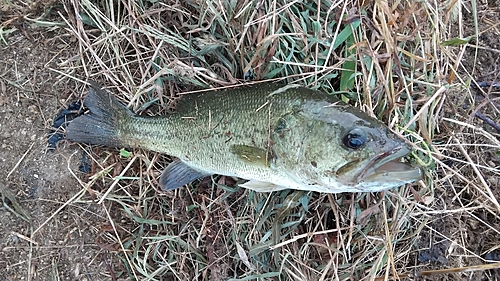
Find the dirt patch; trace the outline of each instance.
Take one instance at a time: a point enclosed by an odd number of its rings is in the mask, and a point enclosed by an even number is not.
[[[47,150],[47,134],[54,117],[67,103],[67,98],[78,90],[73,86],[61,81],[61,76],[54,70],[59,63],[75,55],[58,47],[61,42],[57,38],[64,34],[62,30],[51,32],[43,28],[32,28],[27,25],[22,31],[16,31],[8,37],[8,46],[2,44],[0,52],[0,146],[0,178],[8,190],[17,197],[21,206],[25,209],[31,218],[29,222],[11,212],[5,206],[12,207],[12,203],[7,199],[0,211],[0,245],[2,251],[0,280],[49,280],[54,276],[62,277],[66,280],[110,280],[104,276],[107,271],[105,263],[111,264],[112,256],[106,261],[99,254],[101,250],[95,245],[96,234],[106,215],[95,203],[87,199],[71,203],[71,207],[55,212],[83,189],[69,169],[77,172],[82,153],[77,146],[70,147],[62,145],[59,149],[51,151]]]

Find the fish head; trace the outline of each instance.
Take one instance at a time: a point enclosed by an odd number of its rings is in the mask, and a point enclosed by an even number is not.
[[[402,162],[402,158],[408,155],[411,151],[411,147],[406,141],[395,134],[388,127],[376,120],[371,120],[359,125],[352,124],[344,129],[337,140],[340,142],[338,152],[342,157],[343,161],[337,162],[334,170],[325,171],[323,175],[326,182],[331,182],[334,178],[336,182],[360,191],[379,191],[415,181],[421,179],[421,168]]]
[[[411,152],[411,147],[405,140],[394,133],[384,124],[360,110],[339,101],[311,100],[302,103],[299,110],[282,118],[279,127],[282,133],[278,138],[274,147],[277,154],[276,165],[282,165],[282,169],[290,179],[300,185],[299,189],[333,193],[344,192],[370,192],[384,190],[421,179],[421,168],[400,161]]]

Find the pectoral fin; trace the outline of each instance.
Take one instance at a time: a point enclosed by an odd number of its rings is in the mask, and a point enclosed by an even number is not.
[[[210,175],[205,172],[190,167],[186,164],[180,160],[176,160],[169,164],[162,173],[159,180],[159,184],[161,189],[165,191],[172,190],[176,189],[185,185],[193,181]]]
[[[253,190],[257,192],[270,192],[288,189],[288,187],[280,186],[272,183],[254,180],[251,180],[239,186]]]
[[[231,152],[236,155],[243,161],[269,167],[270,165],[269,163],[273,160],[274,156],[272,152],[269,152],[264,149],[246,145],[231,145]]]

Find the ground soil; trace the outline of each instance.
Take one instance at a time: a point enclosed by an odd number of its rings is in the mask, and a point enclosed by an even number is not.
[[[99,225],[106,220],[99,206],[90,200],[56,211],[69,199],[83,189],[70,170],[77,171],[82,153],[77,146],[60,145],[58,149],[47,150],[47,138],[53,119],[61,109],[67,106],[67,99],[77,91],[75,85],[67,84],[67,80],[61,83],[59,74],[51,69],[57,69],[59,63],[75,55],[75,53],[61,50],[59,45],[65,43],[55,39],[61,34],[47,31],[43,28],[32,28],[27,25],[22,31],[16,31],[8,37],[8,46],[2,43],[0,49],[0,180],[6,190],[1,194],[10,192],[29,215],[32,222],[26,221],[7,208],[14,209],[11,201],[7,199],[0,208],[0,247],[2,251],[0,259],[0,280],[49,280],[55,275],[67,280],[109,280],[107,265],[112,262],[112,258],[102,254],[95,241]]]
[[[62,144],[55,150],[47,150],[47,136],[54,117],[73,100],[84,92],[83,88],[57,73],[58,65],[78,54],[76,49],[67,48],[67,44],[72,44],[71,38],[65,34],[63,29],[52,30],[42,27],[34,27],[20,19],[16,22],[17,30],[6,36],[7,43],[0,41],[0,181],[5,187],[4,194],[11,193],[30,217],[30,221],[17,215],[12,201],[5,198],[0,210],[0,280],[50,280],[55,276],[65,280],[113,280],[111,273],[116,257],[96,242],[99,231],[108,221],[105,209],[94,202],[91,197],[87,196],[65,208],[61,208],[71,198],[84,189],[77,179],[83,174],[74,174],[78,169],[82,155],[81,149],[75,145]],[[476,70],[481,80],[498,82],[500,39],[498,26],[480,35],[479,63]],[[451,237],[459,228],[470,226],[466,238],[477,244],[477,253],[498,242],[498,238],[482,235],[487,229],[480,225],[469,225],[477,220],[449,215],[444,215],[438,219],[432,219],[435,230]],[[420,243],[423,248],[430,245],[436,245],[418,258],[442,266],[449,266],[445,253],[450,245],[445,241],[439,243],[433,239],[431,233],[423,233]],[[496,8],[492,7],[479,15],[492,20],[499,20],[498,2]],[[453,195],[437,189],[438,197],[442,198],[444,204],[455,204]],[[484,280],[499,280],[493,271],[484,275]],[[476,216],[487,220],[490,214],[477,211]],[[500,162],[498,155],[491,154],[491,158],[484,161]],[[464,55],[472,61],[475,55],[472,51]],[[492,185],[498,186],[498,180],[487,178]],[[490,221],[491,225],[498,227],[498,222]],[[456,275],[465,280],[469,280],[465,275]],[[450,97],[458,102],[462,97]],[[451,112],[461,112],[455,107]],[[496,118],[496,114],[491,114],[492,119]],[[481,124],[481,120],[471,120]],[[485,130],[493,130],[486,125]]]

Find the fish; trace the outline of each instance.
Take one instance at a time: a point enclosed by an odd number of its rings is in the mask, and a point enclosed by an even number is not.
[[[90,90],[83,103],[88,112],[71,121],[67,127],[66,139],[75,142],[119,148],[140,148],[176,157],[174,161],[167,165],[157,181],[162,191],[174,190],[198,179],[213,175],[223,175],[247,180],[239,186],[259,192],[268,192],[290,189],[329,193],[382,191],[422,179],[422,171],[420,167],[402,160],[411,152],[411,145],[403,138],[398,136],[379,120],[329,94],[294,84],[263,83],[255,86],[242,86],[237,88],[183,95],[172,114],[157,116],[141,116],[133,112],[95,82],[90,82]]]

